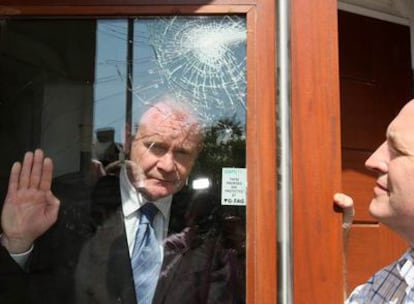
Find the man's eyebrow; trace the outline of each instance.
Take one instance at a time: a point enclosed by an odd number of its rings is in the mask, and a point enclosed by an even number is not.
[[[396,144],[398,144],[398,139],[396,137],[395,133],[391,128],[387,128],[386,136],[387,142],[388,142],[390,146],[395,147]]]
[[[189,148],[191,147],[183,146],[178,146],[173,149],[176,152],[189,154],[192,153],[193,149]]]
[[[158,138],[156,137],[160,134],[158,133],[154,132],[156,133],[150,134],[142,135],[138,137],[134,138],[137,140],[151,140],[152,137]]]
[[[403,153],[403,154],[408,152],[400,138],[397,136],[397,132],[396,132],[389,128],[387,131],[386,135],[387,141],[390,147],[391,148],[399,153]]]
[[[143,144],[148,148],[150,149],[154,147],[157,148],[164,148],[168,147],[168,145],[161,141],[156,140],[158,139],[145,138],[144,140],[143,138]]]

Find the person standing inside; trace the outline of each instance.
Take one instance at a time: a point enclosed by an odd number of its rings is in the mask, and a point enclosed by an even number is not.
[[[14,303],[19,303],[17,299],[33,303],[241,303],[232,287],[234,282],[232,250],[222,246],[220,230],[214,225],[202,225],[216,215],[213,208],[206,208],[213,198],[209,196],[193,201],[188,196],[180,200],[179,192],[184,186],[202,146],[203,137],[200,123],[187,107],[167,95],[147,109],[141,116],[136,134],[132,141],[129,160],[118,162],[121,167],[119,176],[109,175],[99,179],[92,192],[90,202],[81,208],[65,205],[65,199],[52,191],[53,164],[51,159],[45,157],[43,151],[27,152],[22,163],[15,163],[11,170],[8,192],[3,206],[1,222],[3,232],[0,249],[0,279],[8,289],[0,287],[0,298],[2,292]],[[202,203],[203,208],[193,206]]]
[[[365,164],[368,169],[375,171],[378,175],[373,193],[373,198],[369,206],[369,211],[371,215],[393,230],[406,240],[410,248],[404,253],[402,257],[390,265],[380,270],[365,283],[359,286],[354,290],[345,302],[349,304],[366,303],[414,303],[414,168],[414,100],[410,100],[389,125],[386,131],[386,139],[366,161]],[[347,214],[353,214],[353,199],[342,193],[338,193],[334,195],[335,203],[343,208]],[[344,228],[349,229],[349,216]]]

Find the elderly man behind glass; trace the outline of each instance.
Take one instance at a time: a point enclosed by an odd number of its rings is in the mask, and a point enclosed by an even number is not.
[[[244,302],[244,292],[236,289],[241,286],[237,273],[240,269],[234,249],[228,248],[220,226],[217,198],[210,193],[197,194],[177,193],[182,189],[200,151],[203,139],[200,125],[195,116],[186,107],[167,96],[144,112],[140,120],[137,132],[131,145],[130,159],[123,164],[119,176],[107,175],[99,180],[92,192],[90,202],[79,208],[65,203],[65,197],[51,191],[53,164],[40,149],[26,153],[22,164],[16,162],[11,170],[8,192],[2,211],[2,231],[0,258],[1,293],[12,303],[26,300],[30,303],[238,303]],[[163,266],[155,269],[157,280],[152,290],[140,295],[141,288],[138,282],[148,283],[149,277],[139,278],[141,270],[136,271],[134,264],[134,249],[144,211],[143,205],[153,208],[150,224],[160,252],[143,264],[158,263]]]

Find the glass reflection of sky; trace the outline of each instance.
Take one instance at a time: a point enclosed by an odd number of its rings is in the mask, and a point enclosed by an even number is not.
[[[191,102],[193,107],[209,125],[223,118],[235,119],[245,125],[246,75],[246,32],[245,19],[238,16],[178,16],[174,17],[161,17],[139,18],[134,21],[133,48],[132,121],[136,120],[142,105],[160,96],[168,91],[180,96],[184,96]],[[111,127],[115,129],[115,141],[123,142],[123,130],[125,124],[126,94],[127,88],[126,65],[128,20],[99,20],[97,26],[96,75],[95,94],[94,129]]]
[[[113,127],[115,130],[115,142],[123,142],[121,131],[125,124],[126,76],[127,36],[127,20],[99,20],[97,23],[95,82],[94,93],[94,129]]]

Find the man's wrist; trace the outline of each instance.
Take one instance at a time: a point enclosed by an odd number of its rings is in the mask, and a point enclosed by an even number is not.
[[[11,240],[8,238],[3,234],[1,235],[0,236],[0,244],[4,247],[5,247],[9,254],[18,256],[19,255],[24,255],[30,253],[33,247],[33,244],[23,240],[15,239]]]
[[[7,251],[8,251],[10,256],[23,270],[26,269],[26,265],[30,255],[33,250],[34,247],[33,244],[29,247],[29,249],[23,252],[17,253],[12,253],[7,247],[8,238],[1,234],[0,235],[0,244],[4,247],[5,247]]]

